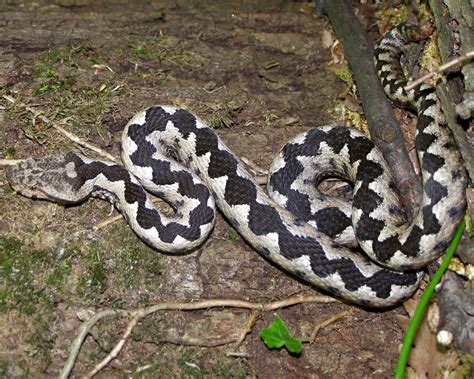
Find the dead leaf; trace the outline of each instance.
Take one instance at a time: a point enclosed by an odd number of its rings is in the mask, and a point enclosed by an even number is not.
[[[335,40],[333,33],[328,30],[323,30],[321,38],[323,47],[327,49],[331,47],[333,44]]]
[[[356,112],[362,114],[363,112],[363,110],[359,102],[353,95],[349,94],[348,94],[344,100],[343,104],[351,111]]]
[[[432,333],[428,324],[426,316],[425,316],[418,329],[411,351],[408,361],[408,363],[417,379],[429,379],[442,378],[446,368],[452,367],[453,355],[447,352],[437,344],[436,335]],[[396,317],[396,321],[405,332],[411,319],[416,309],[418,300],[409,299],[404,303],[404,307],[410,317],[400,315]]]

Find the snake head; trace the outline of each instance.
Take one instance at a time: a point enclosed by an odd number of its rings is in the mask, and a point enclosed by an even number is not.
[[[73,153],[52,155],[36,159],[29,158],[16,165],[7,168],[6,173],[7,179],[14,190],[24,196],[34,199],[47,199],[62,203],[76,203],[82,200],[83,196],[78,195],[74,188],[75,179],[77,175],[76,168],[79,157]]]

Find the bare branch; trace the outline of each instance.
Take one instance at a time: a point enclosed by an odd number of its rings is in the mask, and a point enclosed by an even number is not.
[[[96,314],[80,326],[78,334],[75,339],[71,345],[71,350],[68,359],[59,376],[60,379],[67,379],[75,363],[76,359],[78,355],[83,342],[89,333],[91,328],[101,319],[108,316],[117,315],[117,311],[112,309],[108,309],[110,310],[105,310]]]
[[[26,161],[23,159],[15,159],[17,160],[11,159],[0,159],[0,166],[14,166],[20,163]]]
[[[413,89],[422,83],[425,82],[437,74],[441,73],[445,71],[451,67],[461,63],[465,61],[470,60],[474,58],[474,51],[471,51],[466,54],[462,56],[456,58],[438,67],[434,70],[421,77],[414,81],[406,85],[404,88],[405,91],[409,91]]]
[[[364,27],[354,12],[354,8],[350,1],[344,0],[326,0],[323,5],[338,39],[343,44],[345,58],[347,59],[357,86],[358,96],[361,102],[367,120],[371,138],[381,151],[392,170],[393,177],[400,192],[402,202],[407,212],[412,213],[421,198],[422,190],[420,181],[413,169],[399,124],[392,109],[392,105],[384,92],[373,62],[374,48]]]
[[[140,318],[139,316],[135,316],[129,323],[121,339],[107,356],[88,373],[84,378],[91,378],[109,363],[109,362],[117,357],[136,324],[137,324]]]
[[[353,312],[352,308],[351,310],[345,311],[340,312],[331,317],[330,318],[315,326],[309,338],[309,343],[313,343],[315,339],[318,332],[322,329],[340,319],[347,316],[351,315]]]
[[[241,331],[237,340],[233,347],[233,351],[226,353],[227,357],[228,356],[237,352],[237,350],[240,345],[244,340],[247,334],[251,331],[256,320],[257,320],[258,314],[256,311],[253,311],[248,318],[244,326]]]
[[[60,379],[64,379],[68,378],[73,368],[83,342],[93,326],[100,320],[105,317],[112,316],[119,316],[132,317],[121,339],[107,357],[97,365],[88,375],[93,376],[104,367],[119,354],[131,332],[139,320],[153,313],[163,310],[176,310],[185,311],[221,307],[226,307],[250,309],[260,311],[269,311],[302,303],[317,302],[324,303],[337,302],[338,300],[328,296],[320,296],[314,295],[310,296],[296,295],[285,299],[269,303],[257,303],[243,300],[227,299],[217,299],[183,303],[177,302],[163,302],[149,307],[132,310],[118,309],[107,309],[99,312],[81,325],[79,329],[79,333],[71,344],[71,351],[67,360],[59,376]]]

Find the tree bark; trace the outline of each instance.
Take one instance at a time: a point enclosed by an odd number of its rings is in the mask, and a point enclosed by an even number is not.
[[[438,32],[438,44],[443,63],[474,50],[474,12],[472,7],[467,0],[430,0],[430,4],[435,20],[435,25]],[[455,67],[453,71],[461,71],[464,78],[464,99],[467,96],[474,96],[474,64],[466,64],[461,67]]]
[[[447,76],[447,84],[438,84],[437,91],[445,115],[464,159],[471,181],[474,180],[474,152],[462,128],[457,121],[456,109],[462,118],[470,118],[472,113],[474,104],[474,64],[465,64],[461,67],[453,67],[451,74]],[[474,51],[474,12],[466,0],[430,0],[430,5],[434,15],[436,28],[438,32],[438,42],[442,63],[445,63],[470,51]],[[459,103],[455,110],[453,104]]]
[[[469,354],[474,354],[474,342],[472,334],[474,329],[474,298],[472,281],[464,280],[452,272],[447,271],[442,286],[437,295],[440,319],[440,324],[438,328],[438,342],[447,344],[453,342],[457,345],[459,349]],[[472,116],[474,100],[474,63],[456,67],[447,75],[446,83],[437,84],[437,92],[447,121],[452,131],[464,159],[467,171],[472,181],[474,177],[474,153],[463,129],[458,122],[457,112],[460,117],[467,119]],[[466,0],[430,0],[430,4],[435,20],[435,25],[438,32],[438,44],[442,62],[445,63],[470,51],[474,50],[474,12]],[[457,254],[465,265],[472,264],[472,248],[461,243]],[[474,198],[474,191],[471,186],[467,191],[468,205],[472,204],[469,198]],[[472,216],[473,209],[468,206],[468,215]]]
[[[443,279],[442,285],[437,294],[437,301],[439,309],[440,319],[438,330],[438,341],[444,345],[448,345],[454,342],[459,349],[469,354],[474,354],[474,339],[472,334],[474,330],[474,286],[472,282],[463,280],[453,272],[447,271]]]

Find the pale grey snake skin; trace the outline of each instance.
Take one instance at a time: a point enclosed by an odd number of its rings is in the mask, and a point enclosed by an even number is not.
[[[7,175],[13,188],[26,196],[48,199],[62,203],[79,203],[91,196],[103,198],[115,203],[139,238],[158,250],[170,253],[181,253],[197,247],[205,240],[214,226],[215,204],[232,225],[251,246],[269,260],[299,278],[346,300],[365,306],[381,307],[392,306],[411,294],[418,286],[421,268],[444,252],[465,209],[464,191],[467,180],[460,155],[446,124],[433,88],[425,84],[410,92],[402,91],[406,81],[399,63],[401,49],[411,38],[411,29],[401,25],[384,35],[376,51],[376,67],[386,92],[393,100],[418,110],[416,146],[422,171],[423,191],[422,201],[412,220],[405,219],[394,184],[382,155],[370,140],[356,130],[340,126],[326,126],[310,130],[297,136],[285,145],[271,165],[268,184],[268,196],[256,183],[240,161],[202,120],[186,110],[165,106],[154,106],[135,115],[125,127],[122,138],[122,160],[125,167],[110,162],[94,160],[72,152],[26,161],[8,170]],[[323,195],[315,186],[329,174],[348,179],[354,186],[352,204]],[[164,216],[155,208],[146,190],[164,199],[177,211],[172,217]],[[370,258],[352,251],[356,240]]]

